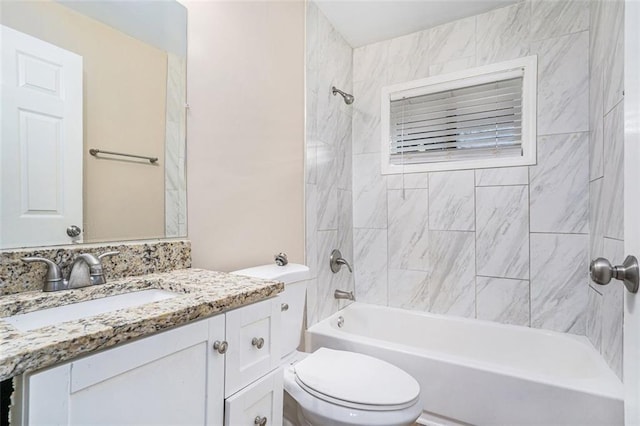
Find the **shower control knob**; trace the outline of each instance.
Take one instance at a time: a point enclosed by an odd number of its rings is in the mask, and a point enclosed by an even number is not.
[[[640,271],[637,259],[633,256],[627,256],[622,265],[612,266],[608,259],[602,258],[598,258],[591,261],[590,266],[590,276],[593,281],[600,285],[606,285],[614,278],[623,281],[625,286],[630,293],[637,293],[640,283]]]
[[[228,342],[224,341],[215,341],[213,345],[213,349],[217,351],[220,354],[225,354],[228,348]]]

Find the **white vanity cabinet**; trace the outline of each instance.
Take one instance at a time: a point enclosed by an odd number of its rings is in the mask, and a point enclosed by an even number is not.
[[[24,375],[17,382],[16,394],[20,403],[18,412],[14,412],[14,424],[31,425],[98,425],[153,424],[231,426],[243,424],[251,425],[260,424],[277,425],[282,422],[282,372],[278,366],[280,355],[280,302],[276,297],[144,338],[44,370]]]
[[[225,315],[219,315],[129,343],[36,373],[25,376],[23,382],[23,425],[54,424],[58,425],[177,424],[220,425],[223,418],[224,379],[224,357],[212,349],[213,341],[224,340],[225,326]]]

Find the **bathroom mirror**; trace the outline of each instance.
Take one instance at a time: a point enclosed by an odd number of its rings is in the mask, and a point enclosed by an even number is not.
[[[2,30],[2,136],[0,148],[0,249],[80,243],[148,239],[186,236],[186,190],[185,167],[187,10],[175,0],[90,1],[46,0],[3,0],[0,4],[0,22]]]

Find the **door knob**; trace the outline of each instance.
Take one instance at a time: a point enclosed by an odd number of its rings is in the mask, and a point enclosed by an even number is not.
[[[623,281],[625,286],[630,293],[637,293],[640,283],[640,272],[637,259],[633,256],[627,256],[622,265],[612,266],[610,262],[604,258],[598,258],[591,261],[590,268],[590,275],[592,280],[596,283],[602,285],[606,285],[614,278]]]

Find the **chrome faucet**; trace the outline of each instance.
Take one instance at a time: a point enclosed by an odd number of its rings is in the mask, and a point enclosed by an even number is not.
[[[78,255],[74,261],[68,279],[64,279],[59,265],[48,259],[40,257],[31,257],[21,258],[24,263],[40,262],[45,263],[48,268],[43,289],[44,292],[57,291],[77,288],[106,283],[101,260],[105,257],[119,254],[118,250],[104,253],[96,257],[93,254],[85,253]]]
[[[332,272],[335,273],[339,272],[342,266],[342,265],[346,266],[351,274],[353,271],[349,263],[343,258],[341,253],[338,249],[334,249],[331,253],[330,260],[330,267]]]
[[[334,292],[334,298],[337,299],[343,299],[348,300],[355,301],[355,297],[353,293],[353,291],[345,291],[336,289]]]

